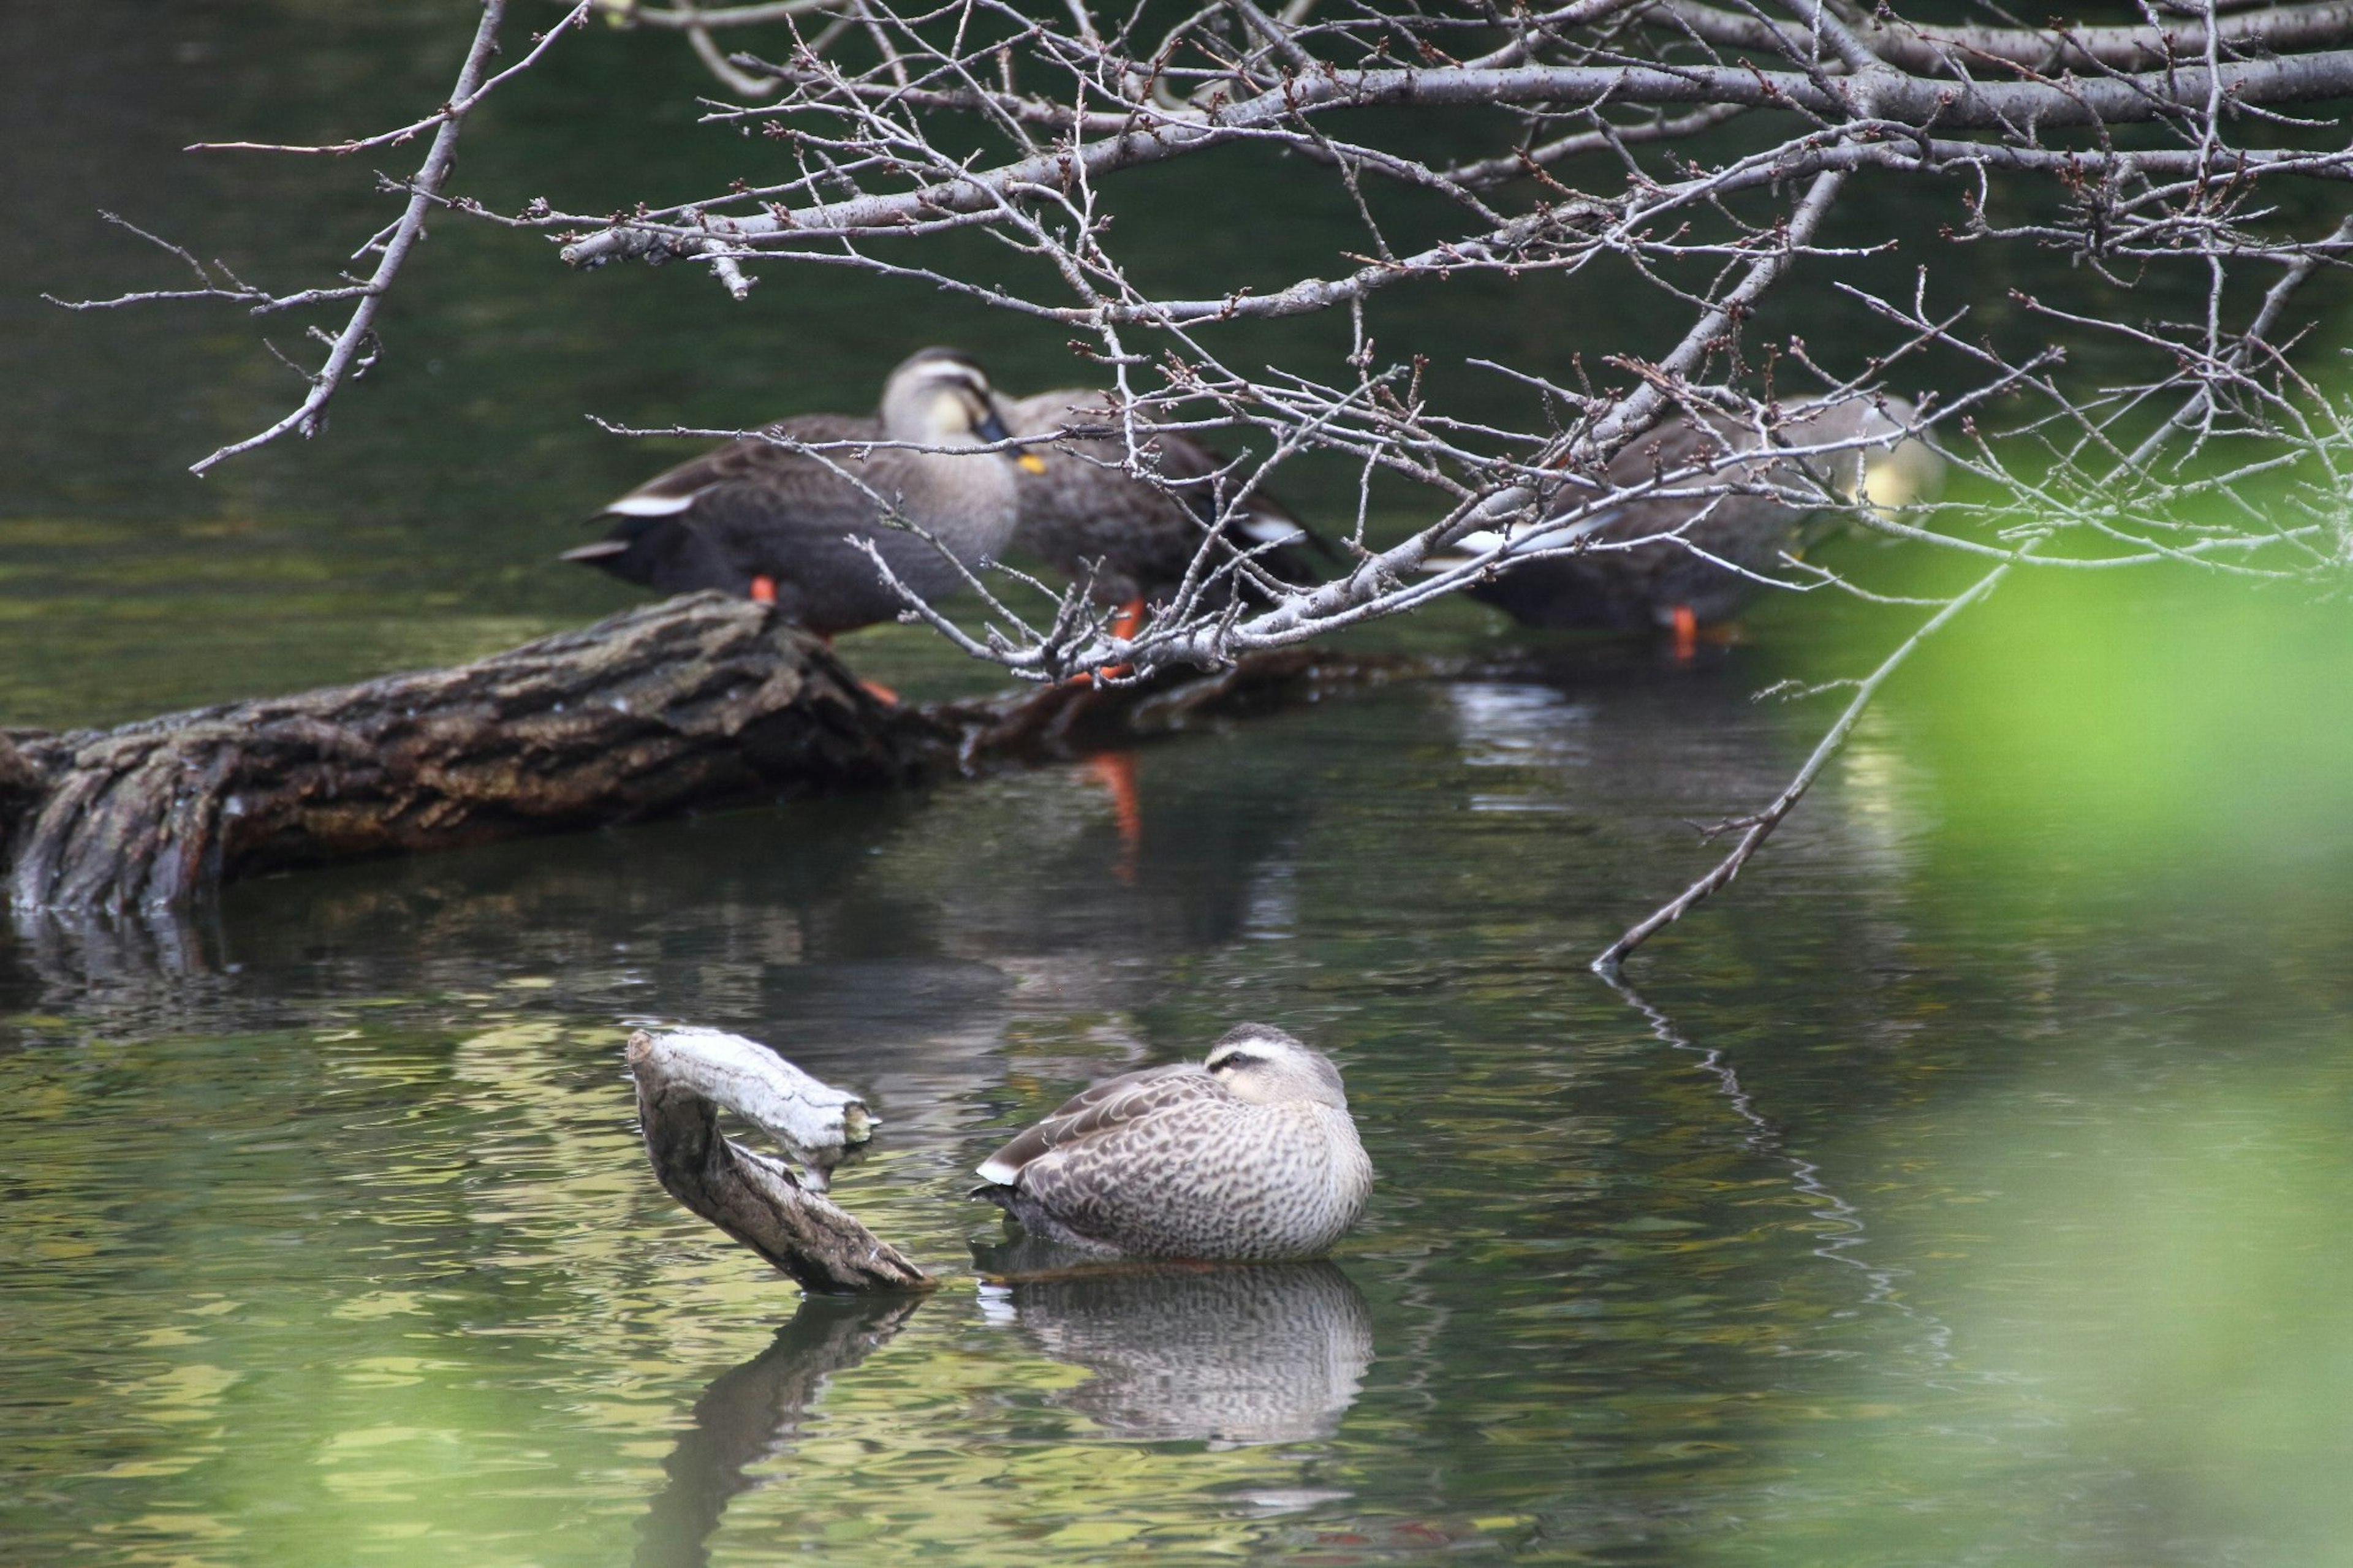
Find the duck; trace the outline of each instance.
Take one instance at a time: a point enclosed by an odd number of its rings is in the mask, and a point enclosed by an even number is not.
[[[996,1152],[976,1169],[984,1183],[972,1195],[996,1204],[1029,1235],[1089,1254],[1196,1260],[1292,1259],[1320,1257],[1359,1222],[1373,1181],[1373,1170],[1351,1118],[1340,1072],[1327,1058],[1281,1028],[1249,1022],[1229,1030],[1202,1061],[1143,1069],[1096,1083]]]
[[[1122,470],[1129,455],[1123,402],[1115,393],[1082,388],[1061,388],[1006,401],[1006,419],[1015,436],[1051,438],[1026,451],[1041,461],[1018,475],[1015,541],[1074,581],[1089,583],[1097,600],[1118,609],[1113,635],[1132,638],[1151,607],[1165,605],[1177,595],[1212,529],[1224,547],[1204,564],[1205,576],[1248,552],[1252,563],[1281,580],[1296,584],[1314,580],[1302,545],[1330,561],[1339,558],[1335,548],[1276,500],[1256,489],[1229,511],[1217,480],[1231,466],[1222,455],[1180,432],[1153,427],[1138,416],[1138,458],[1175,487],[1175,493]],[[1262,589],[1235,568],[1211,582],[1212,604],[1230,604],[1237,591],[1263,598]]]
[[[1640,495],[1569,522],[1525,532],[1510,542],[1523,552],[1651,540],[1626,549],[1591,549],[1500,565],[1495,574],[1463,590],[1529,626],[1629,632],[1668,627],[1686,652],[1699,629],[1732,619],[1805,541],[1807,526],[1822,510],[1768,495],[1735,493],[1710,499],[1691,495]],[[1945,464],[1925,443],[1905,433],[1918,417],[1915,405],[1894,396],[1853,395],[1792,405],[1774,433],[1780,446],[1842,448],[1810,458],[1760,457],[1755,430],[1725,416],[1673,418],[1618,451],[1601,469],[1601,484],[1613,491],[1642,487],[1665,475],[1667,489],[1689,491],[1729,481],[1798,489],[1817,487],[1883,513],[1935,499],[1941,489]],[[1455,568],[1506,543],[1505,533],[1483,530],[1464,535],[1449,552],[1424,563],[1426,572]],[[1574,507],[1598,494],[1590,481],[1566,486],[1563,499]]]
[[[908,607],[851,537],[870,542],[902,584],[931,605],[965,585],[965,574],[992,562],[1013,535],[1018,468],[1043,462],[1026,454],[956,451],[1009,439],[988,376],[969,354],[937,347],[920,350],[892,370],[873,415],[813,414],[789,417],[661,473],[611,502],[597,515],[611,521],[606,536],[560,557],[672,594],[710,588],[773,604],[787,617],[824,637],[896,618]],[[938,542],[883,523],[886,505]],[[830,447],[820,454],[797,450],[762,437]],[[907,444],[861,451],[855,444],[884,441]]]

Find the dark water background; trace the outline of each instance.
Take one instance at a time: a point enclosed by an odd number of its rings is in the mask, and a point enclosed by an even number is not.
[[[1681,666],[1646,648],[1553,644],[1509,679],[1398,687],[1140,752],[1141,842],[1124,846],[1099,777],[1075,765],[889,801],[832,801],[255,882],[176,924],[19,922],[0,952],[0,1562],[134,1564],[1116,1562],[1151,1548],[1175,1560],[2300,1564],[2349,1560],[2353,1067],[2348,1060],[2352,651],[2341,605],[2148,577],[2010,592],[1911,670],[1767,855],[1727,897],[1659,941],[1622,997],[1582,968],[1617,928],[1705,863],[1692,826],[1769,798],[1827,720],[1820,705],[1752,701],[1771,680],[1852,674],[1901,626],[1884,612],[1806,600],[1760,611],[1746,645]],[[186,479],[185,462],[275,416],[294,389],[234,310],[69,317],[32,298],[168,283],[168,268],[90,216],[101,205],[275,282],[311,279],[379,219],[360,164],[170,153],[196,137],[340,137],[438,101],[468,6],[100,3],[9,9],[0,261],[0,723],[76,724],[470,656],[628,603],[621,588],[548,563],[595,505],[668,458],[585,422],[720,423],[869,402],[879,370],[921,341],[973,346],[1016,388],[1071,376],[1057,338],[904,287],[776,271],[740,307],[691,270],[566,275],[535,243],[442,224],[387,315],[385,368],[338,403],[332,432]],[[1244,1016],[1290,1025],[1340,1058],[1382,1178],[1367,1222],[1328,1268],[1184,1272],[1063,1287],[980,1288],[962,1262],[994,1226],[955,1197],[991,1143],[1092,1076],[1187,1056]],[[661,1195],[638,1152],[618,1039],[640,1017],[740,1029],[877,1102],[882,1145],[839,1190],[880,1231],[955,1279],[921,1307],[817,1308]],[[578,202],[713,187],[733,166],[684,129],[699,79],[676,40],[596,35],[485,110],[462,165],[475,189]],[[1317,183],[1248,169],[1171,170],[1136,210],[1190,245],[1169,267],[1321,267],[1351,238]],[[1503,295],[1469,280],[1382,306],[1391,342],[1539,360],[1652,324],[1593,284]],[[847,644],[860,668],[924,691],[990,682],[895,627]],[[1463,608],[1390,636],[1465,652],[1527,645]],[[1314,322],[1270,330],[1255,353],[1318,353]],[[1850,564],[1902,574],[1903,560],[1850,543]]]

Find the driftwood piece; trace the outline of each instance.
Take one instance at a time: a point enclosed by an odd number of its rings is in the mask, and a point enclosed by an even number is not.
[[[18,823],[8,893],[18,909],[170,908],[230,878],[285,866],[472,844],[529,833],[628,822],[698,805],[780,793],[899,783],[922,766],[906,733],[816,639],[780,620],[769,607],[706,594],[647,607],[465,666],[173,715],[104,731],[26,737],[0,758],[0,792],[12,756],[42,774],[38,804]]]
[[[851,1116],[871,1127],[861,1102],[822,1085],[754,1043],[705,1029],[656,1035],[638,1030],[628,1041],[627,1058],[636,1082],[641,1125],[649,1158],[660,1184],[680,1204],[754,1251],[811,1292],[833,1294],[928,1290],[935,1281],[846,1211],[797,1180],[785,1163],[747,1150],[719,1131],[718,1111],[723,1105],[754,1121],[774,1116],[803,1147],[850,1144]]]
[[[276,868],[471,845],[530,834],[619,825],[678,812],[781,795],[887,787],[1136,742],[1204,720],[1308,700],[1332,688],[1441,672],[1436,664],[1297,649],[1257,654],[1221,672],[1169,669],[1145,682],[1040,689],[994,701],[896,707],[870,696],[825,646],[763,605],[706,593],[647,606],[465,666],[178,713],[101,731],[0,733],[0,837],[10,904],[22,914],[185,908],[227,880]]]
[[[742,1037],[709,1029],[680,1029],[659,1036],[632,1037],[630,1064],[658,1058],[655,1070],[671,1089],[704,1098],[736,1112],[773,1138],[783,1151],[803,1165],[803,1184],[819,1193],[828,1189],[831,1170],[869,1140],[877,1122],[861,1099],[819,1081],[767,1047]],[[635,1044],[638,1037],[648,1041],[641,1056]]]

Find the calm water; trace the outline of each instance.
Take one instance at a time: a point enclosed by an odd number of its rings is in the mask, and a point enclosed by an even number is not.
[[[1075,767],[893,802],[809,805],[252,884],[181,930],[23,930],[0,973],[7,1191],[0,1548],[24,1563],[736,1563],[810,1550],[822,1561],[1102,1561],[1145,1542],[1177,1555],[1365,1562],[1444,1552],[1549,1561],[2312,1563],[2341,1552],[2348,1371],[2346,832],[2333,790],[2203,749],[2219,779],[2145,790],[2102,837],[2060,783],[1978,779],[2056,752],[1952,759],[1936,715],[1900,710],[1871,732],[1738,895],[1659,943],[1647,1011],[1584,975],[1580,959],[1694,852],[1681,822],[1768,790],[1803,730],[1745,700],[1758,660],[1687,671],[1574,662],[1550,681],[1402,689],[1141,752],[1142,842],[1124,847],[1099,782]],[[977,1288],[966,1247],[996,1227],[959,1196],[980,1153],[1088,1077],[1186,1056],[1241,1016],[1280,1018],[1339,1056],[1383,1177],[1367,1223],[1328,1269],[1158,1274],[1080,1287]],[[643,1167],[617,1053],[625,1020],[659,1016],[738,1028],[872,1096],[887,1121],[880,1153],[839,1186],[871,1224],[954,1279],[921,1306],[795,1308],[788,1285],[670,1205]],[[2203,747],[2245,710],[2215,700],[2167,738]],[[2111,668],[2110,701],[2147,695]]]
[[[0,1562],[301,1568],[330,1562],[473,1565],[1177,1561],[2297,1564],[2353,1561],[2353,1064],[2346,1051],[2353,982],[2353,645],[2341,607],[2132,581],[2000,598],[1911,671],[1752,873],[1637,963],[1638,999],[1595,982],[1585,959],[1707,858],[1690,827],[1768,798],[1826,717],[1750,698],[1771,680],[1852,673],[1899,623],[1808,603],[1759,614],[1747,646],[1679,667],[1642,650],[1555,644],[1511,679],[1392,687],[1136,752],[1142,837],[1124,842],[1098,768],[1049,769],[898,800],[820,803],[250,883],[180,924],[19,922],[0,954]],[[85,217],[94,205],[292,269],[370,212],[362,169],[177,163],[161,151],[202,133],[342,134],[438,93],[460,5],[103,5],[9,13],[11,57],[56,64],[8,101],[13,207],[41,219],[0,234],[10,418],[0,423],[0,723],[69,724],[465,656],[628,602],[618,588],[544,564],[594,504],[660,458],[585,428],[583,409],[654,422],[850,404],[911,337],[978,343],[1019,384],[1068,374],[1053,348],[926,299],[808,298],[781,274],[739,310],[686,274],[551,278],[541,258],[439,233],[385,373],[319,442],[265,453],[198,485],[177,468],[283,398],[235,316],[56,317],[26,294],[159,280]],[[1295,1027],[1340,1059],[1381,1178],[1366,1224],[1327,1268],[1176,1271],[1003,1289],[976,1277],[995,1216],[960,1197],[981,1154],[1090,1077],[1189,1056],[1245,1016]],[[874,1100],[886,1127],[839,1195],[949,1283],[927,1302],[797,1307],[790,1286],[668,1202],[643,1163],[619,1043],[644,1018],[735,1028]],[[647,40],[602,39],[513,103],[470,167],[495,185],[577,136],[570,182],[670,180],[598,95],[694,82]],[[895,630],[848,644],[860,668],[923,690],[987,683]],[[1509,341],[1461,287],[1398,329]],[[1412,630],[1419,646],[1494,649],[1500,625],[1465,609]]]

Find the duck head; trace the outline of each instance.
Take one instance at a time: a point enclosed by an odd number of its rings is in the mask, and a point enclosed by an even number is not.
[[[1237,1098],[1258,1105],[1306,1101],[1345,1110],[1346,1100],[1340,1073],[1325,1057],[1281,1029],[1261,1024],[1243,1024],[1228,1032],[1212,1048],[1205,1063],[1206,1069]]]
[[[1857,498],[1875,514],[1885,516],[1915,505],[1936,500],[1941,493],[1945,471],[1945,461],[1924,443],[1908,437],[1891,448],[1867,453]]]
[[[1869,443],[1838,454],[1830,461],[1830,482],[1841,497],[1884,518],[1916,504],[1934,501],[1941,493],[1946,463],[1923,442],[1904,433],[1919,414],[1915,405],[1896,396],[1853,396],[1798,405],[1781,435],[1791,445],[1824,445],[1836,442]]]
[[[1012,435],[1003,421],[987,375],[976,361],[957,350],[927,347],[897,365],[886,381],[880,411],[886,433],[893,439],[942,447],[975,446],[1006,440]],[[1032,473],[1043,471],[1044,464],[1034,453],[1024,451],[1011,457],[1016,465]]]

